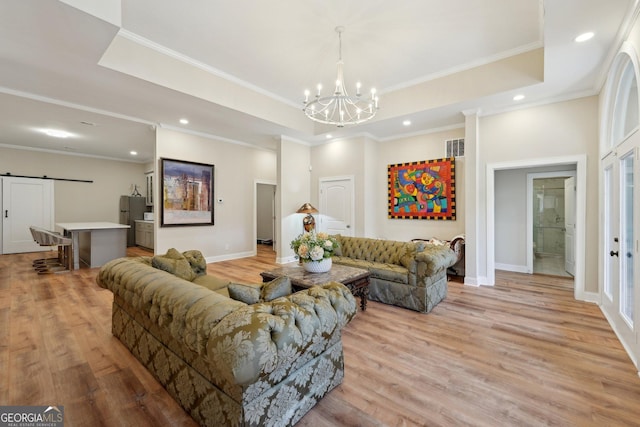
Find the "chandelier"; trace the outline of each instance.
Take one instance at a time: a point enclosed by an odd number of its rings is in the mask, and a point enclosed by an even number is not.
[[[372,119],[375,115],[378,109],[378,99],[375,88],[371,89],[371,93],[370,97],[361,97],[361,86],[360,82],[356,82],[356,93],[354,97],[350,96],[347,92],[344,84],[341,35],[345,27],[339,26],[334,29],[338,33],[339,43],[339,58],[337,64],[337,76],[335,84],[335,90],[332,95],[324,96],[321,95],[322,85],[318,83],[317,92],[314,99],[309,101],[310,91],[306,89],[304,93],[305,97],[303,110],[307,117],[317,122],[336,125],[340,127],[362,123]]]

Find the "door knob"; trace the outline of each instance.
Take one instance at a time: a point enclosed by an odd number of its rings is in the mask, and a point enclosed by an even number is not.
[[[614,256],[618,257],[619,256],[619,252],[617,251],[614,252],[613,250],[611,251],[610,252],[610,256]]]

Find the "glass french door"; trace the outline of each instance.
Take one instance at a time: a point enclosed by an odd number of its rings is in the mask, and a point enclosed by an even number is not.
[[[615,328],[620,338],[631,352],[637,366],[640,359],[640,276],[640,257],[638,251],[638,240],[640,236],[640,163],[638,156],[640,149],[640,137],[637,132],[632,135],[603,161],[603,217],[604,227],[603,276],[604,282],[602,303],[603,309]]]

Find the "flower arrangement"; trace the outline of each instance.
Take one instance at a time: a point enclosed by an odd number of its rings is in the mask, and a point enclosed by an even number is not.
[[[338,243],[335,238],[323,232],[317,233],[314,231],[309,232],[305,232],[294,239],[291,243],[291,247],[299,258],[304,262],[319,261],[325,258],[331,258],[335,250],[338,246]]]

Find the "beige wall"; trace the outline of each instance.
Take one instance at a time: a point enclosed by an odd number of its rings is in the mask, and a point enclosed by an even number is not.
[[[387,195],[388,181],[387,177],[388,165],[408,162],[439,159],[443,158],[445,154],[444,147],[445,141],[449,139],[464,138],[464,128],[449,130],[378,143],[378,159],[375,175],[378,201],[375,213],[377,217],[378,231],[378,237],[396,240],[405,241],[415,238],[432,238],[449,239],[458,234],[464,233],[465,227],[464,200],[465,196],[464,181],[464,158],[456,158],[456,220],[449,221],[388,219]]]
[[[168,249],[173,247],[181,251],[192,249],[199,249],[209,262],[218,260],[248,256],[255,252],[255,180],[276,181],[276,154],[270,151],[262,150],[159,128],[157,132],[156,147],[156,159],[166,158],[211,164],[215,165],[214,176],[214,199],[223,198],[223,203],[214,202],[214,226],[159,227],[159,222],[156,227],[156,253],[165,253]],[[159,217],[159,185],[155,187],[156,216]],[[159,169],[155,175],[159,182]]]
[[[582,154],[587,156],[587,185],[589,189],[598,189],[598,102],[596,96],[479,118],[478,127],[480,151],[478,161],[479,178],[474,188],[464,189],[465,159],[456,161],[457,183],[457,220],[444,222],[392,220],[387,218],[387,165],[443,157],[443,140],[465,136],[463,128],[382,142],[363,137],[333,142],[314,147],[283,139],[278,153],[181,133],[160,128],[157,135],[156,156],[215,164],[215,198],[222,197],[225,203],[215,205],[215,225],[211,227],[186,227],[156,228],[156,252],[163,252],[172,246],[182,250],[198,248],[211,260],[250,255],[255,245],[254,200],[255,180],[278,182],[277,213],[282,220],[276,233],[281,243],[280,259],[289,257],[288,243],[296,234],[295,216],[289,214],[307,200],[318,204],[318,180],[323,177],[354,175],[356,188],[356,235],[404,240],[419,237],[435,237],[446,238],[465,231],[465,200],[478,194],[485,195],[486,164]],[[92,184],[56,181],[55,185],[56,221],[118,221],[118,196],[131,193],[132,183],[144,187],[144,173],[150,165],[0,148],[0,173],[46,176],[94,180]],[[597,292],[597,245],[586,245],[585,291]],[[597,230],[598,191],[588,191],[587,196],[586,232]],[[486,206],[480,206],[479,222],[486,221]],[[478,237],[478,248],[486,247],[486,234]],[[486,256],[480,249],[479,258]],[[156,183],[160,174],[156,169]],[[156,201],[159,189],[156,185]]]
[[[287,262],[295,260],[295,255],[289,244],[297,236],[303,232],[302,220],[304,215],[295,213],[306,201],[313,203],[310,192],[310,147],[282,137],[279,145],[277,173],[278,190],[276,192],[276,218],[281,218],[280,227],[276,232],[276,238],[277,262]]]
[[[456,179],[457,221],[401,220],[387,219],[387,168],[389,164],[444,158],[444,141],[448,139],[464,137],[464,128],[452,130],[410,137],[384,142],[377,142],[365,137],[335,141],[311,148],[311,158],[313,169],[311,176],[312,203],[318,203],[319,178],[353,175],[355,188],[355,236],[361,236],[406,241],[415,238],[426,238],[430,237],[449,238],[464,231],[464,189],[462,183],[464,179],[464,159],[457,159],[456,164]]]
[[[311,162],[312,166],[311,179],[311,199],[314,206],[319,207],[319,179],[324,178],[343,176],[353,176],[354,180],[355,225],[354,232],[355,236],[365,236],[365,216],[370,214],[364,210],[365,201],[374,195],[365,190],[365,168],[370,166],[366,164],[366,146],[374,143],[363,136],[358,138],[339,140],[311,148]]]
[[[14,175],[43,176],[94,181],[91,183],[54,181],[55,215],[55,222],[107,221],[117,223],[119,219],[119,195],[131,195],[135,183],[143,194],[145,182],[143,164],[57,154],[35,151],[0,148],[0,174],[10,173]]]
[[[580,155],[586,155],[587,161],[586,229],[588,242],[595,236],[598,227],[598,99],[594,96],[501,114],[480,118],[479,135],[481,150],[479,157],[479,166],[481,170],[478,183],[478,192],[486,186],[486,170],[489,163],[511,162]],[[598,244],[586,244],[585,292],[598,292],[597,266],[598,262]],[[479,248],[486,242],[487,236],[479,234]],[[481,220],[486,222],[486,206],[483,206]],[[487,275],[486,271],[478,271],[478,275]],[[486,267],[486,262],[481,261],[479,265]]]

